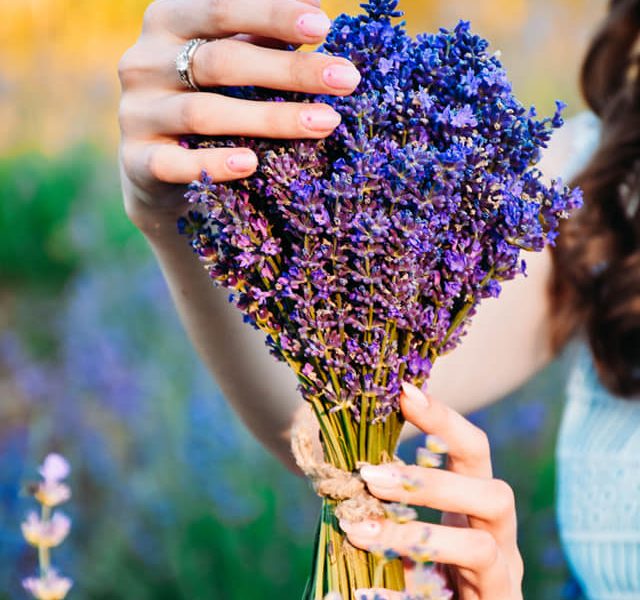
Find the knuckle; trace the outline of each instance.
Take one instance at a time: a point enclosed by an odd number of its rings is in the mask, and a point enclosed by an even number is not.
[[[269,6],[267,15],[268,22],[274,31],[280,31],[283,20],[282,5],[278,2],[271,2],[266,4]]]
[[[122,56],[118,64],[118,75],[122,88],[126,89],[134,85],[136,82],[144,80],[150,69],[146,63],[145,54],[137,43],[128,49]]]
[[[494,488],[492,494],[493,498],[492,500],[495,507],[495,511],[496,517],[503,518],[515,513],[515,495],[513,490],[509,484],[502,480],[494,480],[492,484],[493,488]]]
[[[155,147],[156,148],[150,148],[147,154],[145,162],[145,168],[146,172],[151,179],[158,181],[162,181],[163,179],[164,171],[162,165],[162,157],[159,148]]]
[[[499,547],[494,537],[489,532],[482,530],[469,530],[474,534],[470,546],[473,550],[473,562],[477,568],[483,570],[492,567],[498,561],[499,555]]]
[[[476,459],[478,461],[486,460],[490,458],[490,453],[491,451],[489,438],[485,432],[477,427],[474,426],[470,433],[469,440],[472,458]]]
[[[122,143],[120,149],[120,161],[125,174],[129,180],[134,181],[139,177],[136,169],[137,160],[136,162],[134,147],[130,144],[126,143]]]
[[[143,29],[152,29],[163,23],[164,3],[162,0],[157,0],[148,5],[144,13],[143,20]]]
[[[204,127],[206,120],[206,116],[204,108],[197,95],[193,94],[183,95],[183,101],[180,110],[180,121],[182,129],[184,133],[204,133]]]
[[[304,89],[306,79],[305,75],[309,67],[307,59],[308,57],[299,52],[290,52],[289,71],[289,76],[292,86],[300,90]]]
[[[135,122],[134,111],[132,107],[132,103],[127,94],[122,97],[119,107],[118,114],[118,120],[121,133],[123,136],[129,133],[132,129],[134,122]]]
[[[208,85],[219,85],[223,83],[226,78],[228,66],[231,62],[233,55],[235,44],[233,40],[220,39],[205,44],[200,51],[204,50],[202,59],[203,69],[206,74]]]
[[[208,0],[207,5],[207,19],[209,23],[220,29],[225,30],[229,27],[230,10],[230,2],[227,0]]]
[[[134,62],[133,58],[134,52],[134,47],[130,47],[132,48],[127,49],[120,59],[118,65],[118,72],[119,80],[124,88],[127,84],[129,79],[129,75],[132,71]]]
[[[513,574],[515,581],[519,584],[521,584],[524,577],[524,573],[525,569],[524,565],[524,561],[522,557],[518,551],[514,559],[513,570]]]

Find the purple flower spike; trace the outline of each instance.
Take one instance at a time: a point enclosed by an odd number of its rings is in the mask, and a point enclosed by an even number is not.
[[[237,98],[266,101],[324,102],[342,114],[342,124],[324,140],[188,139],[190,148],[250,147],[260,158],[257,172],[245,180],[216,184],[206,175],[191,185],[187,196],[194,208],[179,225],[215,283],[233,290],[233,301],[245,314],[248,322],[265,332],[271,353],[295,369],[303,396],[322,414],[332,415],[351,441],[362,429],[398,417],[400,387],[404,379],[421,386],[438,357],[456,347],[481,299],[498,296],[502,283],[523,272],[522,250],[538,251],[555,239],[560,221],[581,203],[580,193],[557,181],[548,186],[535,165],[561,119],[562,103],[553,117],[542,119],[518,102],[498,57],[488,51],[488,42],[472,33],[469,22],[412,39],[394,19],[399,16],[396,0],[372,0],[360,16],[339,15],[319,52],[350,59],[363,76],[354,94],[345,97],[304,95],[257,88],[229,88],[224,93]],[[359,440],[359,458],[343,456],[346,468],[369,457],[365,441]],[[336,441],[337,454],[345,454],[345,447]]]

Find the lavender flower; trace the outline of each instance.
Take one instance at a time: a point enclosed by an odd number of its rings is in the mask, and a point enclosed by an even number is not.
[[[46,458],[42,466],[39,471],[44,480],[38,485],[34,495],[39,502],[46,507],[53,507],[65,502],[70,498],[71,494],[70,488],[61,481],[70,474],[70,467],[67,461],[61,456],[57,454],[49,454]]]
[[[404,524],[417,519],[418,517],[416,510],[404,504],[396,503],[390,503],[385,505],[385,510],[387,518],[397,523]]]
[[[448,448],[445,442],[436,436],[432,435],[427,435],[425,441],[425,447],[418,447],[416,453],[416,464],[426,468],[438,468],[442,466],[444,462],[444,456],[448,452]]]
[[[43,520],[34,512],[30,512],[26,520],[22,525],[23,536],[29,544],[37,547],[50,548],[60,545],[67,536],[70,530],[71,522],[67,516],[59,512],[55,513],[50,520]]]
[[[525,271],[521,250],[538,251],[556,238],[559,221],[580,204],[580,194],[557,181],[548,186],[535,166],[554,129],[562,125],[561,102],[552,118],[538,120],[534,109],[527,110],[516,100],[498,57],[488,52],[488,42],[472,33],[468,22],[460,22],[454,30],[410,38],[401,24],[395,24],[397,0],[371,0],[362,16],[340,15],[320,51],[352,60],[363,77],[354,95],[347,97],[316,97],[251,88],[227,89],[229,95],[252,100],[326,102],[342,114],[342,123],[326,141],[191,138],[184,143],[193,148],[247,146],[260,157],[260,169],[246,180],[217,184],[205,172],[186,194],[195,209],[178,223],[215,283],[233,290],[231,298],[253,326],[265,332],[272,354],[292,367],[299,378],[301,392],[319,417],[326,459],[343,470],[352,471],[359,461],[375,463],[390,460],[401,428],[399,399],[402,381],[422,385],[436,359],[456,346],[481,299],[499,295],[502,283]],[[323,512],[326,527],[330,524],[331,508]],[[438,452],[427,448],[430,463]],[[335,543],[325,550],[335,552]]]
[[[33,595],[33,597],[39,600],[63,600],[67,595],[72,585],[72,581],[68,578],[59,576],[55,569],[50,569],[44,577],[36,578],[31,577],[27,578],[23,581],[23,587]]]
[[[434,565],[426,566],[418,565],[413,580],[414,585],[417,591],[417,595],[408,597],[407,600],[421,600],[424,598],[428,598],[432,600],[451,600],[453,594],[447,587],[445,579],[438,569]]]
[[[44,479],[34,487],[34,495],[41,505],[41,516],[32,511],[22,525],[22,532],[27,542],[37,548],[40,570],[40,578],[29,577],[23,580],[23,587],[38,600],[63,600],[72,586],[70,579],[59,576],[56,570],[51,567],[50,550],[62,543],[69,533],[71,524],[70,518],[59,512],[51,512],[53,507],[67,500],[70,496],[70,489],[61,481],[70,475],[70,466],[64,458],[57,454],[49,454],[38,471]]]
[[[480,299],[499,294],[500,283],[525,270],[520,250],[539,250],[555,237],[559,220],[579,203],[579,194],[556,182],[547,187],[534,165],[560,119],[560,111],[550,119],[538,120],[516,100],[498,58],[488,53],[488,42],[471,33],[469,23],[412,40],[400,25],[391,25],[397,1],[379,0],[364,6],[368,15],[338,17],[321,52],[347,57],[357,65],[363,78],[354,95],[345,98],[305,96],[247,88],[228,91],[246,99],[325,101],[341,113],[344,120],[333,136],[322,142],[220,139],[191,139],[192,147],[249,146],[259,154],[262,163],[256,175],[239,182],[216,184],[207,176],[192,185],[187,197],[207,214],[194,211],[179,223],[216,283],[234,289],[233,300],[252,324],[266,331],[271,352],[297,370],[305,398],[331,410],[349,408],[355,418],[384,419],[398,409],[399,385],[404,378],[420,383],[426,378],[435,359],[456,346]],[[376,400],[363,408],[362,394]]]

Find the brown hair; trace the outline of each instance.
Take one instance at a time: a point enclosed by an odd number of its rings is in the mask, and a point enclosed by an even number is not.
[[[640,396],[640,80],[638,73],[640,62],[637,45],[640,32],[640,0],[611,0],[609,14],[590,47],[583,65],[581,79],[583,94],[591,110],[600,117],[602,125],[600,145],[589,163],[573,182],[584,190],[585,205],[564,224],[554,253],[554,270],[551,284],[553,345],[557,351],[580,329],[587,335],[601,380],[615,394],[627,397]]]

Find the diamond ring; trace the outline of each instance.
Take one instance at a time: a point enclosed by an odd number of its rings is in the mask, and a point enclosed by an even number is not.
[[[201,91],[194,79],[193,72],[193,59],[198,48],[210,40],[199,38],[195,38],[190,40],[185,44],[176,58],[175,64],[180,81],[188,88],[194,91]]]

